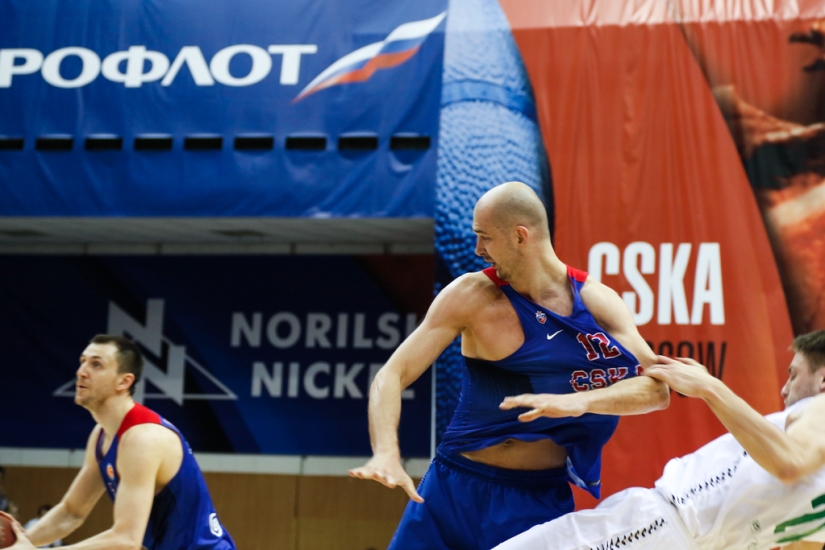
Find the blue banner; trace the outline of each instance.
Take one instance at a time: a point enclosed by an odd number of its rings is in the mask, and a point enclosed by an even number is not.
[[[0,0],[0,216],[355,216],[432,217],[445,23],[447,1],[305,0],[286,2],[211,0],[207,2],[86,2]]]
[[[80,354],[93,334],[109,333],[129,336],[139,344],[146,360],[144,378],[137,387],[136,398],[180,427],[196,451],[312,455],[366,456],[371,454],[367,424],[367,395],[372,377],[421,319],[432,295],[432,256],[305,257],[39,257],[5,256],[0,261],[0,318],[5,320],[0,342],[4,350],[3,381],[0,385],[0,417],[7,419],[0,433],[0,447],[82,448],[93,424],[90,413],[73,403],[74,375]],[[430,456],[431,378],[429,371],[405,391],[399,435],[403,455],[410,457]]]

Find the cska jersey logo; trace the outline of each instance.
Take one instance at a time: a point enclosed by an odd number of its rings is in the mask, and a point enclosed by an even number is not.
[[[545,313],[541,311],[536,311],[536,317],[537,321],[541,324],[545,324],[547,317]]]

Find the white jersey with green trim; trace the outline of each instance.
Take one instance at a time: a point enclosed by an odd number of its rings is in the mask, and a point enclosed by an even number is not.
[[[749,456],[731,434],[726,434],[704,446],[694,453],[672,460],[666,465],[663,475],[656,483],[656,489],[676,507],[688,531],[702,550],[740,549],[755,550],[769,549],[799,540],[825,543],[825,467],[793,484],[784,484],[761,467]],[[784,431],[789,414],[808,405],[813,397],[799,401],[781,412],[768,415],[767,419]]]

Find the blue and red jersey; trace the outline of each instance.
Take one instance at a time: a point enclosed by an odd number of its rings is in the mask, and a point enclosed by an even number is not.
[[[235,550],[234,542],[219,521],[201,471],[195,460],[191,447],[176,427],[153,411],[139,404],[135,404],[125,417],[106,454],[102,455],[103,433],[101,429],[96,448],[96,456],[101,474],[109,497],[115,502],[120,478],[117,469],[117,455],[120,438],[132,427],[147,423],[160,425],[174,432],[180,439],[183,449],[183,460],[177,473],[169,483],[155,496],[143,543],[147,550]]]
[[[524,410],[500,410],[499,405],[505,397],[528,393],[565,394],[603,388],[641,373],[641,368],[636,358],[598,324],[581,299],[580,292],[588,274],[568,266],[568,277],[573,291],[574,303],[570,316],[562,316],[525,298],[497,275],[492,267],[483,271],[507,297],[516,311],[524,333],[524,341],[518,350],[498,362],[465,357],[465,370],[459,404],[442,440],[442,447],[446,452],[459,453],[482,449],[512,438],[533,442],[547,437],[566,449],[568,457],[567,466],[569,479],[598,498],[600,491],[601,449],[615,431],[618,421],[616,416],[588,414],[573,418],[540,418],[530,422],[519,422],[518,417]]]

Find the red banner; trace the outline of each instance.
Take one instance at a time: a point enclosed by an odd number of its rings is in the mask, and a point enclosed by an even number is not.
[[[822,99],[825,39],[818,22],[825,14],[825,7],[778,1],[766,12],[763,3],[723,3],[597,2],[582,0],[560,3],[533,0],[501,0],[531,78],[553,176],[557,251],[562,261],[587,270],[623,295],[643,335],[658,354],[695,357],[763,414],[779,410],[793,334],[825,327],[825,184],[825,103]],[[604,496],[629,486],[651,486],[669,458],[690,452],[724,431],[703,402],[674,395],[669,410],[622,420],[618,432],[605,450]],[[594,502],[582,495],[579,506],[590,507]]]

